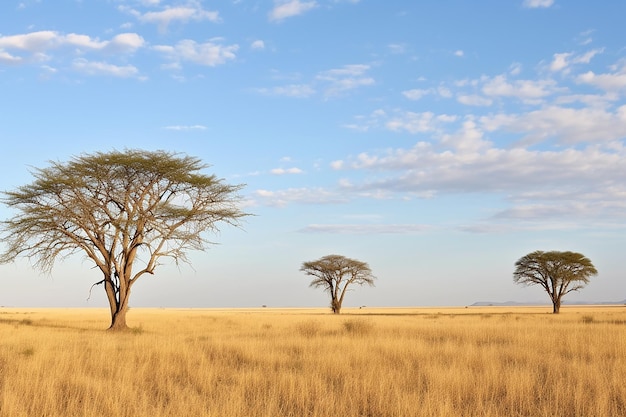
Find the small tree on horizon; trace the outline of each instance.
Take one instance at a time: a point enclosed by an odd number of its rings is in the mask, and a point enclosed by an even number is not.
[[[524,256],[515,263],[516,268],[513,277],[515,283],[526,285],[539,285],[548,293],[553,305],[553,314],[559,314],[562,298],[566,294],[581,289],[588,283],[591,276],[597,275],[597,271],[590,259],[579,253],[567,251],[566,252],[552,251],[547,252],[535,251]]]
[[[327,255],[315,261],[304,262],[299,270],[307,275],[315,277],[310,283],[310,287],[317,288],[321,287],[325,291],[329,293],[331,299],[330,308],[334,314],[340,314],[344,298],[349,286],[354,284],[359,285],[367,284],[373,286],[375,277],[367,263],[339,255]]]
[[[243,186],[224,184],[222,180],[201,172],[208,167],[197,158],[164,151],[127,150],[80,155],[65,163],[50,161],[50,167],[34,170],[32,183],[4,193],[3,203],[18,213],[11,218],[0,223],[0,230],[6,249],[0,256],[0,263],[12,262],[19,256],[30,258],[35,268],[45,272],[51,272],[56,261],[80,252],[91,260],[103,275],[103,279],[93,285],[103,284],[110,308],[112,330],[127,329],[126,318],[131,288],[142,275],[154,273],[162,258],[169,258],[176,263],[188,263],[187,250],[205,250],[210,242],[203,237],[204,232],[217,232],[219,222],[238,226],[240,218],[247,215],[238,208],[239,198],[236,193]]]

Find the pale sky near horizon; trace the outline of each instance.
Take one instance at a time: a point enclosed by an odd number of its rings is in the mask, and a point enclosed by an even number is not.
[[[308,307],[329,305],[326,294],[308,287],[309,278],[299,271],[301,263],[334,253],[368,262],[378,279],[375,287],[356,288],[346,297],[345,306],[459,306],[481,301],[549,301],[542,289],[514,285],[512,278],[515,260],[534,250],[572,250],[588,255],[600,272],[586,288],[564,300],[617,301],[626,299],[626,282],[621,261],[626,244],[626,61],[626,3],[550,0],[403,1],[361,0],[180,0],[4,0],[0,5],[0,137],[3,143],[0,190],[9,190],[33,180],[29,170],[82,153],[130,148],[163,149],[199,157],[225,182],[246,185],[242,192],[249,216],[240,230],[224,226],[209,251],[191,254],[192,267],[167,265],[136,283],[130,306],[181,307]],[[26,260],[0,267],[0,306],[82,307],[107,305],[102,287],[88,288],[101,278],[88,261],[76,256],[59,264],[50,277],[32,270]],[[13,214],[0,205],[0,218]]]

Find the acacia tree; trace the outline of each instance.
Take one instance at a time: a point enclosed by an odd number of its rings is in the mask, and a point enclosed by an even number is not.
[[[161,259],[168,258],[176,263],[189,263],[186,253],[190,250],[204,250],[210,242],[203,236],[206,231],[217,232],[219,222],[237,226],[244,214],[238,207],[239,199],[237,192],[243,186],[225,184],[221,179],[201,173],[207,166],[197,158],[165,151],[126,150],[80,155],[65,163],[51,161],[49,167],[33,170],[34,182],[5,193],[2,201],[18,213],[0,225],[7,250],[0,255],[0,262],[10,262],[21,256],[29,258],[35,268],[50,273],[56,260],[81,252],[103,273],[103,279],[91,286],[102,284],[110,306],[111,318],[110,329],[127,329],[126,317],[131,289],[140,277],[146,274],[153,274]]]
[[[540,285],[549,295],[553,305],[553,313],[557,314],[560,310],[562,297],[566,294],[581,289],[588,283],[591,276],[597,275],[597,271],[590,259],[579,253],[567,251],[566,252],[552,251],[547,252],[535,251],[524,256],[515,263],[516,268],[513,277],[515,283],[527,285]]]
[[[330,294],[331,300],[330,306],[333,313],[339,315],[345,295],[349,286],[353,284],[361,285],[366,284],[373,286],[375,277],[367,263],[352,259],[339,255],[327,255],[315,261],[304,262],[299,270],[306,273],[305,274],[314,277],[309,286],[316,288],[321,287]]]

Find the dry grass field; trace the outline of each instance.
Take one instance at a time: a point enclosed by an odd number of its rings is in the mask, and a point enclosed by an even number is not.
[[[174,416],[257,417],[406,416],[626,416],[626,307],[564,307],[560,315],[549,314],[550,307],[438,309],[347,309],[339,317],[322,310],[287,309],[217,310],[134,309],[129,312],[129,324],[136,329],[126,334],[107,333],[108,311],[97,309],[0,309],[0,417],[92,416],[147,417]]]

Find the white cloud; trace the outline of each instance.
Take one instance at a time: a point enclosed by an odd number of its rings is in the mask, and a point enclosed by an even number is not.
[[[251,43],[251,49],[260,50],[261,50],[265,49],[265,45],[264,41],[260,40],[256,40]]]
[[[464,55],[464,51],[460,50],[456,50],[454,53],[455,56],[459,57],[463,57]]]
[[[262,189],[257,190],[252,194],[256,204],[263,204],[278,207],[282,207],[291,203],[312,204],[333,204],[342,203],[348,201],[347,197],[339,193],[321,188],[289,188],[289,189],[274,191]]]
[[[440,141],[443,145],[447,146],[448,149],[452,149],[460,154],[467,153],[476,153],[486,149],[493,144],[485,139],[483,131],[472,118],[467,118],[462,124],[458,131],[451,133],[442,134]]]
[[[403,44],[389,44],[388,47],[391,53],[396,54],[401,54],[405,53],[406,49],[406,46]]]
[[[432,93],[432,90],[426,89],[410,89],[412,90],[407,90],[402,92],[402,93],[407,99],[412,100],[418,100],[427,95]]]
[[[366,75],[366,72],[370,69],[370,65],[360,64],[356,64],[352,65],[346,65],[340,68],[328,70],[320,73],[316,76],[317,80],[328,84],[325,95],[330,96],[335,96],[340,95],[346,92],[360,87],[373,85],[375,82],[373,78]]]
[[[54,31],[38,31],[24,34],[0,37],[0,48],[5,49],[14,49],[26,51],[33,53],[38,52],[45,52],[52,49],[67,46],[75,47],[84,50],[103,50],[109,48],[112,52],[121,53],[131,53],[144,46],[145,42],[141,36],[135,33],[124,33],[116,35],[109,41],[104,41],[85,35],[72,33],[64,35]]]
[[[332,161],[330,165],[333,170],[339,170],[343,169],[344,165],[344,161],[340,160],[336,160],[338,161]]]
[[[446,98],[451,98],[453,95],[450,89],[446,87],[442,86],[441,86],[437,88],[437,92],[441,97]]]
[[[571,66],[575,64],[588,64],[594,56],[604,51],[604,49],[594,49],[580,55],[576,55],[572,52],[564,53],[557,53],[553,55],[553,60],[550,65],[550,70],[554,72],[561,71],[565,73],[569,73]]]
[[[508,81],[505,75],[499,75],[492,78],[486,78],[482,90],[483,94],[494,97],[513,97],[528,102],[536,102],[554,93],[557,87],[555,81],[550,79],[540,80],[518,80]]]
[[[503,149],[490,146],[471,153],[447,149],[438,151],[434,145],[419,141],[413,148],[392,150],[383,155],[361,154],[356,159],[346,162],[346,167],[374,172],[388,172],[393,174],[377,180],[369,180],[359,185],[358,189],[377,189],[399,192],[418,192],[435,190],[439,193],[491,193],[495,192],[519,195],[529,191],[544,190],[550,192],[567,190],[579,195],[584,191],[599,190],[598,184],[604,184],[604,189],[623,194],[626,190],[623,180],[626,176],[626,167],[623,163],[624,151],[617,152],[603,151],[596,148],[587,148],[582,150],[568,149],[560,151],[533,151],[519,148]]]
[[[15,49],[33,52],[39,52],[48,50],[57,46],[62,38],[57,32],[51,31],[39,31],[24,34],[5,36],[0,37],[0,48],[5,49]]]
[[[462,104],[473,106],[489,106],[494,102],[490,99],[482,96],[476,95],[457,95],[457,101]]]
[[[14,56],[0,49],[0,64],[18,64],[22,61],[21,57]]]
[[[74,60],[72,64],[73,69],[81,73],[89,75],[106,75],[122,78],[137,77],[140,71],[133,65],[127,65],[121,66],[110,64],[105,62],[89,61],[82,58]]]
[[[519,63],[514,63],[510,66],[509,71],[510,74],[515,76],[520,74],[522,70],[522,65]]]
[[[235,52],[240,48],[236,44],[227,46],[212,42],[198,43],[192,40],[181,40],[175,46],[165,45],[158,45],[153,47],[153,49],[165,55],[175,62],[185,61],[194,63],[200,65],[211,66],[215,66],[226,63],[228,60],[232,60],[236,58]]]
[[[123,33],[113,37],[106,47],[110,52],[115,53],[133,53],[137,50],[145,46],[145,40],[139,35],[135,33]]]
[[[304,98],[309,97],[315,94],[315,90],[311,86],[304,84],[292,84],[290,85],[280,86],[269,88],[259,88],[255,90],[259,93],[266,95],[277,96],[281,96],[299,98]]]
[[[271,174],[278,175],[296,174],[300,174],[304,172],[301,169],[296,167],[291,167],[293,168],[286,168],[288,169],[281,168],[277,168],[270,170]]]
[[[541,109],[518,115],[506,115],[502,114],[482,117],[481,122],[485,129],[490,131],[511,132],[522,135],[522,143],[527,144],[537,143],[551,139],[556,139],[560,144],[605,143],[626,138],[626,106],[620,107],[613,112],[600,108],[571,108],[555,106],[549,106]]]
[[[144,39],[136,33],[124,33],[116,35],[110,40],[102,40],[85,35],[76,33],[64,34],[53,31],[39,31],[23,34],[4,36],[0,36],[0,63],[9,64],[19,64],[48,61],[54,58],[50,55],[50,51],[61,49],[71,49],[73,55],[91,52],[103,52],[111,54],[131,54],[145,45]]]
[[[333,161],[330,168],[337,170],[351,171],[350,180],[342,183],[343,195],[376,198],[422,197],[444,194],[463,194],[472,193],[502,197],[505,206],[491,213],[490,223],[464,226],[464,231],[496,231],[509,221],[523,222],[528,227],[545,228],[548,221],[556,228],[566,228],[578,222],[600,224],[607,218],[626,219],[626,149],[623,144],[626,133],[626,105],[615,107],[571,108],[552,105],[518,114],[505,113],[480,117],[466,116],[455,131],[457,117],[429,112],[417,113],[397,111],[390,115],[381,114],[377,120],[391,130],[419,134],[428,133],[432,142],[420,141],[411,148],[400,148],[377,152],[364,152],[351,158]],[[556,147],[525,148],[521,146],[547,142],[560,145]],[[507,138],[506,145],[499,147],[488,137]],[[515,146],[515,137],[521,139]],[[358,172],[363,173],[360,181]]]
[[[571,53],[556,53],[558,54],[554,54],[554,58],[551,64],[550,65],[550,70],[555,71],[560,71],[567,67],[569,65],[568,60],[568,58],[573,54]]]
[[[316,1],[306,1],[302,2],[299,0],[290,0],[286,1],[282,0],[275,0],[275,6],[269,14],[270,21],[280,21],[285,19],[303,14],[317,7],[318,5]]]
[[[437,130],[441,124],[455,121],[455,116],[443,115],[436,116],[434,113],[430,112],[414,113],[416,112],[401,112],[386,122],[386,126],[389,130],[396,131],[406,131],[413,134],[431,132],[433,132]]]
[[[161,31],[165,31],[173,21],[178,21],[182,23],[186,23],[190,21],[203,21],[220,22],[219,12],[203,10],[201,7],[184,7],[169,7],[159,11],[146,12],[146,13],[136,15],[141,22],[157,24]]]
[[[589,71],[577,77],[577,82],[593,85],[602,89],[608,92],[614,92],[626,88],[626,66],[616,73],[600,74],[595,74],[593,71]]]
[[[524,0],[523,3],[523,7],[530,8],[546,8],[550,7],[554,4],[554,0]]]

